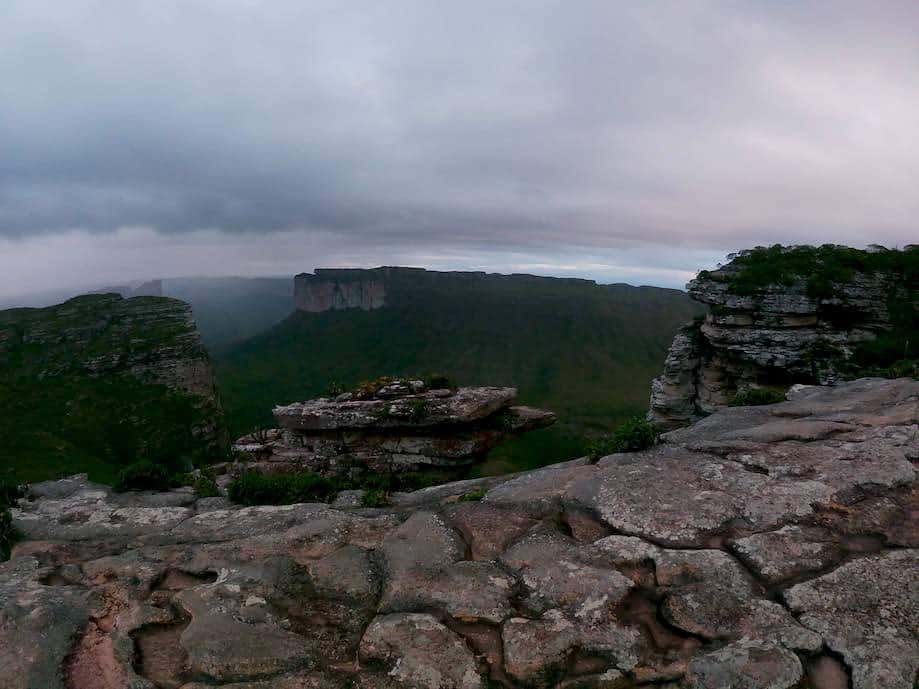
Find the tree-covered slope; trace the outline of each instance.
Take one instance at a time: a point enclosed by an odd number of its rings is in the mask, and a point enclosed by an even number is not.
[[[268,331],[216,356],[215,362],[232,433],[239,434],[272,422],[272,406],[327,394],[331,384],[347,387],[384,374],[423,375],[437,371],[465,385],[511,385],[519,388],[521,402],[551,409],[559,415],[559,424],[509,444],[495,456],[487,470],[496,471],[548,463],[581,453],[589,436],[600,432],[647,408],[648,383],[659,370],[675,330],[702,310],[678,290],[620,285],[597,285],[591,281],[465,273],[396,271],[387,278],[386,306],[376,310],[345,309],[318,313],[296,313]]]
[[[125,299],[113,294],[79,296],[52,308],[0,310],[0,429],[4,469],[11,471],[17,481],[41,480],[84,471],[95,480],[111,482],[122,465],[145,459],[179,470],[189,463],[218,456],[227,439],[208,355],[201,344],[188,305],[174,299],[151,297]]]

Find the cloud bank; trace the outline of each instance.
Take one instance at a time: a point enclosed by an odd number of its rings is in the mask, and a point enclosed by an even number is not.
[[[556,275],[571,269],[625,280],[638,259],[649,277],[701,267],[688,261],[750,245],[776,242],[907,243],[919,235],[919,5],[911,1],[770,3],[702,1],[630,3],[590,0],[576,3],[535,0],[428,2],[198,0],[126,3],[115,0],[7,0],[0,16],[0,293],[38,285],[42,260],[61,279],[99,265],[123,278],[176,274],[248,273],[256,265],[268,273],[377,259],[427,257],[427,265],[472,268],[525,264]],[[26,261],[36,270],[27,274],[9,268]]]

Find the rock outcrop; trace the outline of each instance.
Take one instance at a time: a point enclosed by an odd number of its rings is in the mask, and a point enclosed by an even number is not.
[[[155,494],[116,494],[81,477],[34,485],[12,514],[24,537],[0,571],[0,662],[3,689],[86,689],[225,686],[234,689],[560,687],[799,688],[912,689],[919,670],[919,482],[919,381],[864,379],[830,388],[800,387],[781,405],[722,409],[693,426],[664,435],[663,443],[645,452],[570,462],[520,474],[461,482],[393,496],[394,506],[381,509],[339,508],[321,504],[237,508],[218,498],[196,499],[188,488]],[[458,500],[478,487],[486,493],[480,501]]]
[[[519,434],[551,425],[557,417],[551,412],[524,406],[512,406],[518,392],[513,388],[477,387],[430,389],[420,380],[392,380],[368,390],[276,407],[274,414],[281,428],[240,438],[233,447],[257,460],[257,469],[272,472],[299,471],[306,470],[325,475],[358,477],[365,472],[392,474],[429,469],[460,470],[484,459],[490,449]]]
[[[116,294],[78,296],[60,305],[37,309],[14,309],[0,312],[0,381],[6,394],[0,426],[11,467],[29,473],[32,454],[39,454],[42,467],[53,463],[52,455],[61,455],[60,466],[73,466],[74,457],[95,462],[128,462],[144,449],[152,456],[194,452],[215,453],[228,445],[212,367],[187,303],[164,297],[123,298]]]
[[[665,430],[685,425],[731,403],[737,394],[763,387],[787,388],[794,383],[829,384],[853,375],[861,349],[895,332],[903,343],[890,345],[899,357],[910,358],[905,349],[916,350],[919,333],[919,277],[915,273],[917,247],[877,254],[840,247],[775,247],[742,252],[718,270],[701,272],[687,287],[691,298],[710,307],[705,317],[683,327],[674,339],[666,359],[663,374],[652,382],[649,420]]]
[[[365,310],[371,310],[383,307],[386,301],[386,286],[383,274],[377,272],[386,270],[369,271],[358,269],[316,269],[314,274],[302,273],[294,277],[294,303],[297,310],[314,313],[334,310],[355,308]]]

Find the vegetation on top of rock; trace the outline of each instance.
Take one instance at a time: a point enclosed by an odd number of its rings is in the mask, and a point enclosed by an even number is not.
[[[588,455],[592,460],[596,460],[604,456],[617,453],[636,452],[650,448],[657,442],[658,434],[652,425],[642,416],[634,416],[621,425],[611,434],[593,441],[588,446]]]
[[[246,505],[280,505],[311,502],[327,502],[340,490],[340,486],[333,480],[310,473],[267,475],[248,471],[230,483],[227,488],[229,498],[236,503]]]
[[[264,474],[256,472],[246,472],[231,482],[227,487],[228,498],[235,503],[247,505],[277,505],[304,502],[331,502],[339,492],[346,490],[363,490],[362,505],[368,507],[381,507],[389,504],[389,495],[394,492],[410,492],[449,481],[449,475],[433,472],[408,472],[400,475],[380,474],[369,474],[353,479],[325,477],[312,472],[305,472],[278,474]]]
[[[785,246],[777,244],[769,247],[758,247],[740,252],[732,257],[731,265],[738,269],[725,277],[709,271],[700,271],[699,278],[727,279],[731,292],[741,295],[752,295],[767,287],[777,285],[790,286],[802,278],[806,279],[808,295],[814,298],[831,298],[836,292],[835,284],[851,282],[859,273],[877,273],[902,274],[907,282],[915,283],[919,278],[919,246],[910,246],[903,250],[890,249],[864,250],[838,245],[827,244],[819,246]]]
[[[842,287],[854,282],[859,276],[883,275],[887,280],[888,292],[885,296],[891,329],[878,333],[874,339],[858,343],[848,373],[849,377],[871,376],[896,377],[903,375],[916,376],[919,357],[919,245],[911,245],[901,250],[876,247],[869,251],[836,245],[786,247],[775,245],[741,252],[734,256],[729,271],[701,272],[698,277],[705,279],[726,280],[731,292],[740,295],[755,295],[765,288],[778,285],[789,287],[801,280],[805,281],[807,295],[813,299],[830,302],[822,308],[822,316],[843,328],[852,327],[859,316],[858,309],[846,302]]]
[[[167,490],[177,485],[177,480],[174,474],[170,472],[166,465],[146,460],[142,460],[128,465],[121,469],[113,486],[116,491],[121,492],[132,490],[149,490],[158,491]]]
[[[533,467],[584,454],[585,438],[609,431],[629,417],[642,412],[648,402],[645,382],[656,375],[677,327],[704,309],[678,290],[598,284],[582,280],[463,274],[426,274],[408,271],[387,279],[386,306],[374,310],[346,309],[314,313],[298,312],[271,329],[232,348],[215,353],[215,364],[233,437],[241,436],[255,426],[270,424],[273,406],[349,391],[387,371],[424,381],[429,389],[462,385],[517,386],[520,403],[553,410],[560,420],[551,428],[534,431],[492,450],[476,473],[493,474]],[[440,380],[425,374],[438,371]]]
[[[485,496],[488,490],[484,488],[479,488],[463,495],[458,499],[462,502],[473,502],[482,500]]]
[[[0,435],[4,440],[4,458],[19,482],[37,481],[82,472],[103,483],[114,483],[121,468],[138,460],[164,465],[169,476],[220,457],[227,441],[207,355],[198,336],[187,305],[170,298],[141,297],[125,300],[113,294],[81,296],[59,305],[41,309],[16,309],[0,312]]]
[[[208,468],[203,468],[190,475],[188,482],[192,488],[196,497],[199,498],[216,497],[220,496],[220,491],[215,478],[213,471]]]
[[[772,388],[748,388],[737,393],[731,402],[731,406],[759,406],[773,404],[785,401],[785,392]]]

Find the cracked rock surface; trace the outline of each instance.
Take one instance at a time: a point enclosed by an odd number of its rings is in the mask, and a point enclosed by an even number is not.
[[[184,492],[116,494],[81,477],[35,485],[12,514],[24,538],[0,569],[0,685],[5,689],[201,689],[214,686],[247,689],[565,687],[772,688],[913,689],[919,669],[919,381],[865,379],[831,388],[806,388],[788,402],[765,407],[724,409],[686,429],[667,434],[662,444],[646,452],[571,462],[485,482],[482,501],[458,501],[470,488],[445,486],[395,497],[393,507],[370,510],[339,503],[239,508]]]

